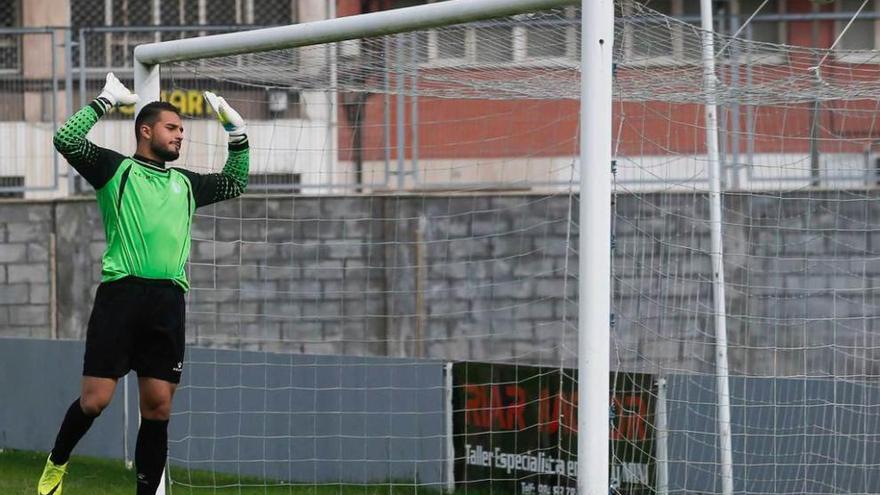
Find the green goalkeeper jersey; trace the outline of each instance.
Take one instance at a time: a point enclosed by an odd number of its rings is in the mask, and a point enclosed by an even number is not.
[[[247,140],[244,136],[229,144],[228,158],[221,172],[216,174],[200,174],[178,168],[166,168],[164,163],[155,162],[139,156],[128,157],[96,145],[86,139],[86,135],[108,108],[100,98],[78,111],[54,135],[54,146],[67,160],[96,190],[97,200],[103,222],[107,245],[102,261],[102,282],[113,281],[129,276],[159,280],[170,280],[186,291],[189,287],[185,271],[190,249],[191,238],[190,229],[195,208],[239,196],[248,185],[249,149]]]

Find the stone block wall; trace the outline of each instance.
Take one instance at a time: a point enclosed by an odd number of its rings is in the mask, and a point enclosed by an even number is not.
[[[50,302],[51,278],[50,248],[55,227],[54,209],[51,203],[32,203],[25,206],[12,203],[0,203],[0,329],[0,335],[9,335],[48,338],[53,336],[54,321]]]
[[[565,195],[514,194],[430,195],[269,198],[248,197],[199,209],[193,225],[188,322],[188,341],[199,346],[302,353],[490,360],[572,366],[577,344],[578,203]],[[723,228],[730,365],[733,373],[763,376],[877,376],[880,344],[874,332],[880,310],[880,199],[875,191],[810,191],[790,193],[725,194]],[[617,196],[615,206],[612,366],[625,370],[713,373],[715,330],[707,196],[694,194],[660,193]],[[92,199],[53,202],[3,202],[0,212],[0,335],[83,339],[104,246],[100,218]],[[54,275],[57,311],[52,315],[51,280]],[[56,238],[53,258],[50,238]]]

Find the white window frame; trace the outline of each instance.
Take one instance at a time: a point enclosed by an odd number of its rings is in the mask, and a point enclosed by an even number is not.
[[[17,52],[16,63],[7,65],[5,62],[0,66],[0,74],[17,74],[21,72],[23,68],[22,60],[23,56],[22,50],[23,46],[23,34],[9,34],[0,36],[0,48],[14,48]],[[13,7],[18,19],[13,19],[12,25],[7,27],[14,27],[20,24],[22,4],[18,1]]]
[[[298,194],[302,192],[303,187],[302,178],[303,174],[298,172],[259,172],[250,174],[248,190],[245,194],[252,195],[283,194]],[[268,180],[268,184],[261,183]]]
[[[114,67],[130,67],[131,63],[128,59],[133,51],[133,47],[138,44],[159,41],[159,33],[139,33],[124,31],[119,32],[109,33],[104,37],[105,49],[104,54],[105,66],[109,68]],[[119,20],[114,20],[113,5],[113,0],[105,0],[104,18],[105,26],[109,27],[118,25]],[[150,15],[151,19],[149,23],[152,25],[158,25],[160,2],[162,0],[148,0],[150,3]],[[124,55],[123,62],[121,66],[114,63],[114,50],[121,46]],[[137,0],[124,0],[130,4],[141,3]]]
[[[121,31],[107,34],[104,38],[105,47],[104,56],[104,68],[131,68],[130,56],[136,44],[161,41],[161,33],[138,33]],[[256,3],[266,0],[235,0],[235,14],[236,24],[253,24]],[[161,25],[161,5],[163,1],[179,2],[179,0],[145,0],[149,2],[150,16],[149,24],[156,26]],[[195,0],[198,11],[197,17],[199,25],[208,25],[208,16],[211,0]],[[104,0],[104,23],[108,28],[119,24],[118,19],[114,21],[113,0]],[[126,56],[121,66],[113,58],[113,50],[121,46]],[[296,12],[295,3],[291,3],[291,12],[294,19],[290,19],[291,23],[295,22]],[[143,0],[124,0],[132,4],[145,2]],[[285,0],[279,3],[293,2],[295,0]],[[203,32],[200,35],[206,35],[211,33]]]
[[[788,22],[778,21],[777,24],[777,33],[778,39],[776,43],[781,44],[785,44],[787,39],[788,29]],[[765,15],[782,14],[786,12],[787,0],[778,0],[776,12],[772,12],[765,9],[758,13],[758,17]],[[740,17],[741,24],[745,22],[751,16],[753,12],[744,12],[740,4],[740,0],[733,0],[736,9],[735,11]]]
[[[514,61],[520,65],[525,64],[544,63],[551,62],[555,65],[559,63],[579,63],[579,54],[577,24],[574,22],[565,27],[565,54],[560,57],[543,57],[541,58],[528,56],[528,29],[524,26],[515,26],[513,35]],[[565,19],[574,20],[577,10],[575,7],[565,7]]]
[[[676,24],[671,29],[671,39],[672,53],[654,57],[645,57],[637,61],[633,61],[633,39],[635,34],[631,28],[624,29],[622,42],[624,53],[624,59],[629,66],[639,66],[644,67],[655,66],[695,65],[702,63],[699,57],[690,59],[684,58],[684,38],[683,27]],[[671,0],[672,11],[668,15],[677,18],[684,17],[684,4],[693,0]],[[778,22],[778,35],[779,43],[785,43],[787,32],[786,23]],[[632,14],[634,0],[624,0],[622,7],[624,15]],[[773,14],[784,12],[786,0],[778,0],[778,12],[763,12]],[[739,10],[739,0],[732,0],[736,3],[734,11],[746,17],[752,13],[744,13]],[[763,58],[761,63],[781,63],[782,59],[774,58],[769,59]],[[745,53],[740,60],[745,60]]]
[[[494,66],[532,66],[568,64],[574,64],[578,63],[577,26],[573,24],[566,28],[566,48],[565,55],[561,57],[528,57],[528,30],[526,26],[520,25],[514,25],[512,29],[511,40],[512,53],[511,60],[493,63]],[[485,62],[477,61],[477,27],[465,27],[464,57],[441,58],[439,52],[438,30],[428,30],[427,60],[420,65],[430,68],[437,67],[437,68],[454,66],[486,66]],[[576,7],[565,7],[566,18],[573,18],[576,11]],[[426,3],[435,3],[444,0],[426,0]]]
[[[777,40],[775,43],[786,46],[788,37],[788,23],[783,21],[776,21]],[[769,55],[760,53],[754,56],[760,57],[760,65],[777,64],[781,64],[785,63],[785,58],[781,55]],[[782,14],[787,12],[786,0],[778,0],[776,12],[772,12],[764,10],[758,13],[758,17],[767,14]],[[741,7],[739,0],[732,0],[735,4],[735,11],[740,17],[741,23],[744,23],[751,16],[753,12],[744,12]],[[742,53],[738,59],[742,63],[749,62],[751,57],[748,53]],[[743,33],[737,37],[744,38]],[[745,33],[748,27],[743,32]]]
[[[0,48],[14,48],[17,52],[17,58],[14,64],[7,64],[5,61],[0,67],[0,74],[20,74],[23,68],[22,61],[22,43],[23,35],[20,34],[0,35]]]
[[[873,19],[874,31],[874,36],[873,47],[865,49],[864,52],[852,52],[835,49],[835,57],[838,61],[857,64],[870,62],[876,64],[876,54],[872,50],[877,50],[880,45],[880,19]],[[834,21],[834,39],[838,38],[849,20],[841,20],[839,21]],[[873,0],[873,4],[869,3],[865,8],[867,10],[873,9],[875,12],[880,11],[880,0]],[[836,0],[834,4],[834,12],[842,12],[842,0]]]
[[[643,67],[652,66],[687,65],[700,64],[699,58],[689,60],[684,58],[684,41],[682,27],[676,24],[670,30],[671,38],[672,54],[650,57],[643,57],[637,61],[634,60],[633,47],[635,34],[630,26],[625,27],[621,41],[626,65]],[[684,13],[684,2],[689,0],[671,0],[672,12],[666,14],[675,17],[682,17]],[[624,0],[622,4],[623,15],[632,15],[633,9],[633,3],[638,0]]]

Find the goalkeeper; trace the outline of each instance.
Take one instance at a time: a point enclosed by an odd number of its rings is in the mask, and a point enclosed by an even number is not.
[[[86,139],[87,133],[105,113],[118,104],[133,104],[139,99],[110,72],[101,95],[66,121],[54,136],[54,145],[77,172],[94,187],[107,241],[102,263],[102,277],[88,324],[80,398],[75,399],[67,411],[37,487],[38,495],[62,495],[62,482],[72,450],[112,398],[118,379],[132,370],[137,371],[141,420],[135,451],[138,495],[155,495],[166,462],[168,426],[173,395],[181,376],[184,358],[185,294],[189,287],[184,269],[190,252],[190,228],[195,208],[240,196],[248,183],[249,149],[243,118],[222,98],[206,91],[205,97],[229,135],[228,158],[220,174],[201,174],[165,165],[178,158],[184,134],[181,116],[175,107],[165,102],[152,102],[144,106],[135,119],[136,153],[131,158],[97,146]]]

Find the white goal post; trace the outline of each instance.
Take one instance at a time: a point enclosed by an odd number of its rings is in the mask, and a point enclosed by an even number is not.
[[[160,97],[159,65],[164,63],[282,49],[425,29],[580,4],[582,15],[581,58],[581,69],[580,168],[580,230],[590,235],[579,235],[579,262],[578,359],[578,394],[583,398],[578,416],[578,494],[608,494],[609,425],[607,404],[609,367],[611,253],[612,111],[612,62],[614,46],[614,3],[609,0],[451,0],[446,2],[294,25],[141,45],[134,50],[135,91],[141,98],[137,108]]]

